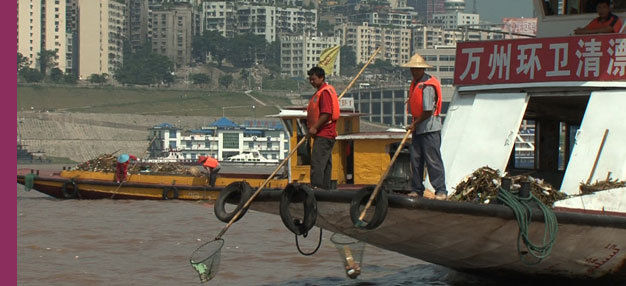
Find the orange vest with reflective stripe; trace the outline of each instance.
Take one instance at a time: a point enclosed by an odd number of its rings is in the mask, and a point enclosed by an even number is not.
[[[421,116],[423,112],[423,89],[427,86],[433,86],[435,89],[436,95],[436,102],[435,109],[433,112],[433,116],[437,116],[441,113],[442,99],[442,94],[441,85],[436,78],[431,76],[428,80],[424,82],[420,82],[416,85],[412,81],[409,91],[410,93],[408,110],[415,119]]]
[[[204,161],[203,165],[204,167],[215,168],[218,166],[218,162],[215,158],[208,156],[206,160]]]
[[[332,100],[331,104],[332,108],[331,121],[335,121],[338,120],[340,113],[338,100],[336,91],[335,91],[334,87],[329,84],[326,84],[316,92],[310,100],[307,110],[307,125],[309,128],[315,124],[318,120],[320,115],[319,100],[321,96],[323,91],[328,91],[331,96]]]

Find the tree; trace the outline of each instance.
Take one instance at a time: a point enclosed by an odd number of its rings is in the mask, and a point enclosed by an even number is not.
[[[347,46],[342,46],[340,49],[340,73],[343,75],[349,75],[353,74],[356,69],[356,55],[355,50]]]
[[[53,68],[57,66],[57,61],[59,57],[56,50],[43,50],[42,51],[38,53],[38,56],[40,65],[40,69],[41,73],[45,75],[47,72],[49,68]]]
[[[281,43],[279,39],[275,39],[277,40],[267,45],[268,46],[266,55],[265,60],[265,66],[271,71],[275,73],[280,73],[281,67],[281,62],[280,64],[281,58],[281,50],[280,52],[281,47]]]
[[[62,82],[64,77],[64,75],[62,71],[58,68],[54,68],[51,70],[50,77],[50,78],[53,82],[58,83]]]
[[[149,49],[145,47],[132,54],[129,58],[125,60],[122,66],[115,71],[114,78],[121,83],[126,84],[133,84],[144,85],[162,83],[170,83],[174,81],[174,76],[172,75],[173,65],[168,57],[154,53]]]
[[[224,75],[219,78],[219,84],[227,88],[232,84],[233,80],[233,76],[229,74],[225,75]]]
[[[327,20],[320,20],[318,23],[318,31],[327,36],[330,35],[332,35],[334,32],[334,26],[330,24],[331,23]]]
[[[20,70],[20,71],[19,75],[23,77],[26,81],[30,83],[33,82],[39,82],[43,80],[44,76],[41,72],[35,69],[29,67],[25,67]]]
[[[22,53],[17,52],[17,70],[18,72],[23,68],[30,66],[31,63],[29,59],[21,54]]]
[[[66,73],[63,77],[64,82],[70,84],[76,84],[78,79],[78,76],[74,73]]]
[[[209,75],[202,73],[193,73],[195,74],[191,74],[191,79],[194,85],[195,84],[207,84],[210,82],[210,78]]]
[[[192,56],[196,62],[205,63],[207,55],[210,53],[215,60],[218,64],[218,66],[221,66],[223,60],[228,52],[226,48],[226,42],[231,40],[225,38],[217,31],[205,31],[202,36],[198,37],[194,37],[192,41]]]
[[[101,84],[106,83],[108,78],[108,74],[104,73],[102,74],[92,74],[88,77],[88,81],[92,83],[96,83]]]

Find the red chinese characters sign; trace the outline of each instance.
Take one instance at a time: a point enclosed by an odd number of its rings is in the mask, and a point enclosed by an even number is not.
[[[607,34],[588,36],[553,38],[522,39],[484,42],[472,42],[460,43],[457,47],[454,77],[454,85],[467,85],[484,84],[565,81],[603,81],[626,80],[626,34]]]

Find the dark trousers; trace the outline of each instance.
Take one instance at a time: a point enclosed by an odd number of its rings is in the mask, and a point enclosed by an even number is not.
[[[435,189],[436,194],[442,193],[447,194],[445,183],[445,173],[440,151],[441,141],[441,132],[438,131],[415,135],[415,131],[412,135],[412,141],[410,150],[412,177],[412,190],[416,192],[420,195],[423,195],[425,188],[423,184],[424,164],[426,165],[431,184]]]
[[[209,185],[212,187],[214,187],[216,182],[218,172],[219,172],[221,168],[222,167],[218,165],[217,167],[213,168],[209,168]]]
[[[336,140],[318,136],[315,138],[312,150],[311,159],[311,167],[310,174],[312,186],[327,189],[331,188],[332,155],[332,151],[335,141]]]

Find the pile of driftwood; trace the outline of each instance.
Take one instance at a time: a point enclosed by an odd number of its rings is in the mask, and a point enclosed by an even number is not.
[[[498,171],[488,167],[482,167],[474,172],[468,177],[456,186],[454,195],[450,196],[450,200],[480,203],[484,204],[495,203],[497,200],[497,195],[501,184],[502,178],[509,178],[513,181],[512,192],[516,192],[520,187],[521,182],[530,182],[531,188],[531,193],[546,205],[550,206],[556,201],[566,198],[566,194],[561,192],[542,180],[525,175],[509,176],[502,176]]]
[[[146,173],[164,175],[178,175],[199,176],[203,175],[199,168],[194,166],[189,167],[179,163],[151,163],[131,161],[127,171],[132,174]],[[75,169],[76,170],[99,172],[108,172],[112,173],[116,171],[117,157],[112,154],[103,154],[95,158],[87,161],[78,165]]]
[[[626,182],[618,180],[619,179],[611,180],[609,177],[608,179],[601,181],[597,181],[593,184],[581,183],[580,188],[581,194],[584,195],[600,191],[618,188],[626,187]]]

